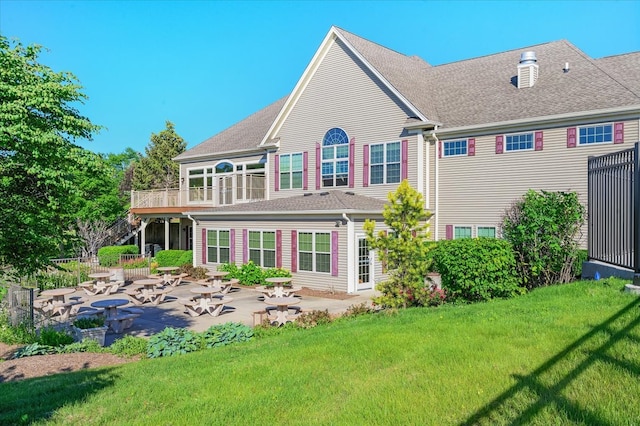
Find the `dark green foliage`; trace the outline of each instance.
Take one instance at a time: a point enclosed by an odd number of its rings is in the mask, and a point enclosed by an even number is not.
[[[429,253],[429,257],[433,260],[433,268],[441,274],[442,286],[449,298],[455,301],[477,302],[497,298],[510,297],[521,293],[514,254],[511,245],[504,240],[489,238],[467,238],[461,239],[439,241]]]
[[[80,342],[74,342],[57,348],[55,353],[75,353],[84,352],[99,353],[108,351],[107,349],[102,347],[96,340],[92,339],[84,339]]]
[[[211,326],[208,330],[204,332],[204,337],[205,347],[208,348],[223,346],[233,343],[247,341],[253,337],[253,330],[249,327],[243,324],[239,323],[228,322],[228,323]]]
[[[575,275],[574,265],[578,257],[579,243],[581,228],[584,223],[585,209],[575,192],[553,192],[529,190],[522,198],[514,203],[504,214],[502,230],[504,238],[512,244],[516,255],[518,271],[522,284],[529,289],[553,284],[570,282]]]
[[[118,265],[120,258],[120,254],[137,254],[139,250],[138,246],[134,245],[125,245],[121,246],[107,246],[103,247],[98,250],[98,254],[99,264],[102,266],[106,266],[108,267]]]
[[[193,250],[163,250],[154,255],[159,267],[172,266],[178,266],[192,263],[193,257]]]
[[[577,251],[577,255],[573,265],[572,271],[574,279],[580,279],[582,274],[582,267],[584,262],[588,260],[588,250],[581,249]]]
[[[10,321],[8,314],[5,310],[0,309],[0,342],[8,344],[27,344],[36,342],[37,337],[34,329],[30,323],[22,323],[16,326],[13,326]]]
[[[141,258],[127,259],[122,261],[117,265],[123,267],[123,269],[139,269],[146,268],[150,266],[150,258],[146,258],[140,257]]]
[[[0,265],[11,265],[19,276],[29,275],[49,264],[49,259],[60,255],[63,250],[74,245],[74,234],[69,232],[76,220],[75,200],[85,195],[79,185],[79,176],[96,169],[98,161],[96,155],[77,146],[80,139],[89,139],[100,129],[79,113],[77,107],[87,99],[75,76],[68,72],[57,72],[38,62],[42,46],[26,46],[0,35],[0,195]]]
[[[158,189],[165,188],[178,188],[179,184],[178,180],[180,175],[178,163],[172,159],[186,150],[186,142],[175,131],[174,124],[167,120],[166,128],[158,134],[152,134],[149,145],[145,149],[146,156],[141,157],[138,161],[133,171],[133,179],[132,183],[133,189],[138,190]]]
[[[167,328],[150,338],[147,347],[147,357],[154,358],[170,356],[198,351],[207,348],[217,347],[227,345],[231,343],[249,340],[253,337],[253,332],[251,328],[239,323],[227,323],[210,327],[207,331],[200,333],[185,329]]]
[[[56,288],[73,287],[78,284],[78,275],[75,273],[62,272],[58,271],[54,272],[48,271],[50,272],[40,272],[34,275],[35,281],[39,290],[53,289]]]
[[[142,337],[138,337],[127,335],[114,341],[109,347],[109,351],[115,355],[120,356],[131,357],[141,355],[145,355],[147,351],[148,341]]]
[[[78,318],[73,321],[74,326],[80,329],[87,329],[94,328],[103,327],[105,323],[104,316],[92,316],[90,317],[84,317]]]
[[[149,340],[147,348],[147,357],[152,358],[156,358],[184,354],[201,350],[203,347],[203,339],[201,334],[187,329],[167,327],[161,332],[151,337]]]
[[[45,327],[40,330],[38,336],[38,342],[42,345],[56,347],[67,345],[74,342],[74,338],[69,334],[65,331],[55,329],[51,327]]]
[[[302,328],[312,328],[323,324],[327,324],[331,322],[332,318],[328,311],[329,310],[314,310],[309,312],[305,312],[301,314],[296,318],[295,323],[298,326]]]
[[[14,353],[13,358],[19,358],[38,355],[44,355],[57,353],[57,349],[55,347],[35,342],[19,349]]]

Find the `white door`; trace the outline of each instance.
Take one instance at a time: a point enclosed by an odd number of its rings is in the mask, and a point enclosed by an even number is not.
[[[357,250],[356,254],[357,258],[356,260],[357,270],[357,290],[373,289],[373,271],[374,273],[372,258],[373,260],[373,252],[369,249],[369,245],[364,235],[357,235]]]

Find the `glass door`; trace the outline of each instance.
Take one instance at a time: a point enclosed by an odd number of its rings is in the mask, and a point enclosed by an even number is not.
[[[366,237],[362,235],[357,235],[357,290],[373,289],[373,274],[372,263],[373,253],[370,249]]]

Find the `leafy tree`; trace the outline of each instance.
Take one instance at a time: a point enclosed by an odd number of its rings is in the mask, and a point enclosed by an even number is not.
[[[166,129],[157,134],[152,134],[150,143],[145,150],[146,156],[141,158],[137,163],[134,169],[133,180],[133,188],[137,190],[171,188],[175,188],[179,186],[178,182],[179,176],[179,165],[172,158],[185,151],[186,147],[186,142],[175,131],[173,123],[166,121]]]
[[[79,172],[93,163],[96,159],[74,143],[79,138],[91,139],[98,128],[72,106],[87,100],[75,76],[67,72],[57,72],[38,62],[41,46],[27,46],[0,36],[0,223],[0,264],[13,266],[19,274],[32,273],[48,263],[49,257],[57,255],[67,242],[73,221],[74,198],[82,194],[76,185]]]
[[[421,194],[409,185],[408,180],[403,180],[395,192],[388,195],[388,203],[384,205],[383,216],[389,231],[381,230],[375,233],[376,221],[367,220],[364,225],[367,240],[372,248],[377,250],[382,263],[386,266],[388,277],[386,281],[379,283],[377,289],[383,293],[373,301],[385,307],[427,306],[440,299],[425,281],[430,266],[426,256],[431,245],[426,244],[429,236],[427,219],[430,217],[423,207],[423,199]]]
[[[505,211],[502,229],[503,237],[511,243],[516,253],[518,272],[523,285],[528,289],[558,283],[565,283],[573,280],[573,270],[576,259],[580,256],[578,244],[582,225],[584,224],[585,209],[575,192],[553,192],[529,190],[524,196]]]

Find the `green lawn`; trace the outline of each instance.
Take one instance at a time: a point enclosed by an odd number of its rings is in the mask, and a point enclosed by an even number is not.
[[[431,309],[412,309],[392,314],[379,314],[305,330],[292,330],[246,343],[182,356],[143,361],[111,368],[72,373],[0,385],[0,424],[30,423],[77,424],[277,424],[414,425],[503,424],[541,424],[627,425],[640,424],[640,313],[638,298],[622,292],[623,281],[605,280],[545,288],[515,299],[465,306],[447,306]]]

